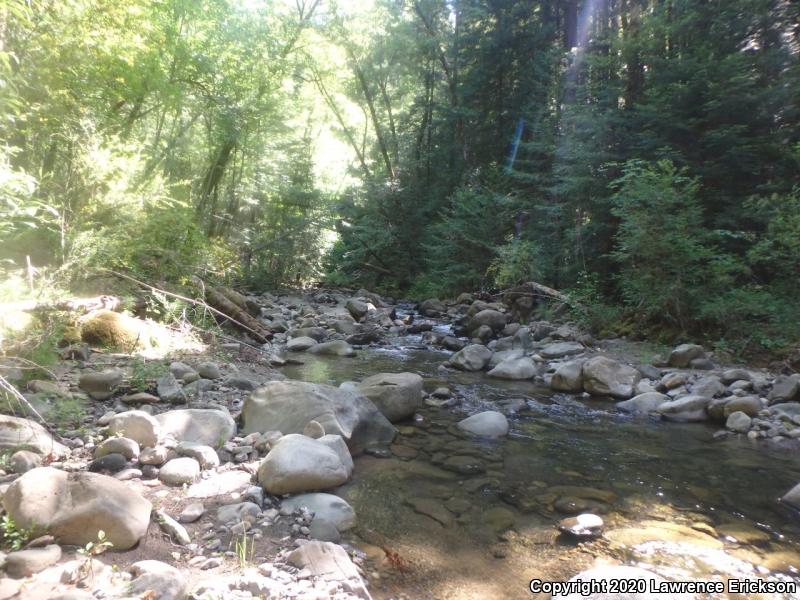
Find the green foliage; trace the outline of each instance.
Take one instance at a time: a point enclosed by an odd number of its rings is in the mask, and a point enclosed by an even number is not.
[[[47,412],[47,419],[61,432],[72,430],[82,427],[88,414],[87,408],[81,399],[72,397],[54,399],[49,410]]]
[[[10,515],[5,514],[0,522],[0,527],[2,530],[4,546],[11,551],[17,551],[23,548],[31,538],[34,528],[27,529],[21,528],[16,524]]]
[[[491,265],[489,270],[494,274],[494,280],[497,285],[503,287],[510,287],[527,281],[539,281],[541,273],[541,249],[537,243],[527,240],[515,239],[510,242],[496,248],[497,256]]]
[[[130,365],[131,369],[131,375],[129,379],[129,384],[132,390],[139,392],[147,392],[152,391],[155,387],[155,381],[169,372],[168,366],[164,362],[147,360],[138,356],[134,357]]]

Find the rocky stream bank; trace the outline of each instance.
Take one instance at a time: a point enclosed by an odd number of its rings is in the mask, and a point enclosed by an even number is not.
[[[81,425],[54,435],[24,414],[0,416],[0,447],[5,450],[0,491],[6,516],[4,570],[0,598],[108,599],[387,598],[496,598],[527,595],[527,581],[535,577],[566,580],[591,567],[612,578],[623,565],[636,567],[654,579],[742,577],[797,582],[799,526],[794,510],[800,508],[800,465],[800,376],[718,364],[703,347],[682,344],[663,357],[645,356],[641,347],[623,340],[595,340],[575,327],[523,318],[518,303],[490,303],[464,296],[449,304],[432,298],[412,307],[370,293],[317,290],[305,293],[250,295],[240,303],[274,335],[271,343],[219,341],[151,359],[104,350],[101,343],[134,337],[145,325],[104,309],[83,319],[84,339],[65,348],[51,379],[26,381],[26,398],[48,419],[75,403],[88,411]]]

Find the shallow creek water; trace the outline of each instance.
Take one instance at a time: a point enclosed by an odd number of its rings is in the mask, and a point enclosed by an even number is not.
[[[381,556],[381,562],[370,567],[371,588],[376,598],[504,598],[533,597],[528,591],[529,579],[566,580],[584,569],[604,563],[641,565],[671,579],[791,578],[800,583],[795,567],[800,567],[800,519],[779,504],[776,499],[800,480],[800,457],[783,449],[758,446],[741,436],[712,440],[714,429],[702,425],[663,423],[648,419],[634,419],[616,411],[612,401],[588,400],[557,394],[533,383],[493,380],[480,373],[443,372],[438,368],[450,354],[423,347],[418,336],[392,338],[387,347],[362,349],[354,359],[301,355],[305,364],[285,367],[284,374],[293,379],[336,385],[382,372],[412,371],[424,376],[426,392],[446,384],[459,401],[454,407],[421,407],[418,420],[402,423],[390,457],[359,456],[352,481],[337,491],[353,505],[359,518],[358,532],[368,556]],[[465,416],[490,409],[506,413],[513,404],[523,408],[509,415],[512,430],[508,438],[495,442],[464,437],[453,425]],[[562,518],[583,512],[600,513],[605,521],[605,537],[580,545],[560,537],[554,526]],[[388,562],[375,545],[393,552]]]

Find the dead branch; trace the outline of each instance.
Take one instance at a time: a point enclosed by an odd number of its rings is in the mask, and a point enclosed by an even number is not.
[[[535,282],[527,282],[527,283],[501,291],[491,296],[498,297],[502,296],[505,303],[510,305],[519,298],[527,297],[546,298],[557,301],[585,313],[587,310],[585,306],[566,295],[554,289]]]

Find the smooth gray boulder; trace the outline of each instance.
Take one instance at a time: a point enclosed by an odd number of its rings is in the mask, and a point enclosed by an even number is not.
[[[365,379],[357,385],[358,391],[372,402],[391,423],[411,417],[419,406],[422,400],[423,378],[414,373],[402,372],[404,373],[383,373],[374,375]]]
[[[467,325],[467,329],[471,332],[475,332],[480,328],[484,326],[490,328],[493,333],[499,332],[506,326],[507,320],[506,314],[492,309],[484,309],[471,317]]]
[[[647,392],[636,396],[628,400],[617,403],[616,406],[623,411],[636,414],[647,414],[657,412],[658,408],[663,404],[670,401],[669,396],[656,392]]]
[[[583,345],[577,342],[570,342],[558,342],[550,344],[541,349],[539,353],[544,359],[555,359],[582,353],[585,349]]]
[[[586,361],[583,365],[583,382],[584,390],[592,395],[603,396],[609,396],[623,400],[629,399],[634,395],[635,387],[641,378],[639,370],[604,356],[596,356]]]
[[[258,432],[280,431],[286,434],[302,433],[309,421],[318,421],[325,433],[341,435],[354,455],[368,447],[389,445],[393,440],[397,431],[373,403],[355,390],[350,388],[338,388],[326,385],[287,380],[270,382],[255,390],[245,401],[242,412],[242,435]]]
[[[122,382],[124,378],[124,373],[119,369],[109,369],[99,372],[89,372],[85,373],[80,376],[78,385],[80,389],[84,391],[92,398],[98,400],[105,400],[111,397],[116,389]]]
[[[562,364],[558,366],[551,379],[550,386],[553,390],[569,393],[579,393],[583,391],[583,360],[574,360]]]
[[[458,428],[470,434],[482,437],[502,437],[508,434],[509,428],[509,424],[507,418],[501,413],[494,411],[485,411],[471,416],[457,423]]]
[[[111,418],[108,424],[108,431],[111,436],[118,435],[133,440],[138,443],[140,447],[152,447],[156,445],[161,433],[161,428],[159,423],[153,416],[146,412],[139,410],[130,410],[118,414]]]
[[[159,480],[168,485],[179,486],[185,484],[190,484],[197,480],[200,474],[200,464],[194,458],[186,457],[180,457],[168,461],[159,469]]]
[[[281,502],[281,508],[293,512],[304,506],[314,513],[314,520],[323,520],[333,524],[340,533],[350,529],[356,525],[356,514],[352,507],[343,499],[335,495],[326,493],[307,493],[291,497]]]
[[[293,338],[287,341],[286,347],[288,351],[295,351],[293,352],[305,351],[318,344],[317,340],[307,336],[302,336]]]
[[[49,467],[41,467],[27,472],[10,485],[3,499],[3,506],[19,528],[30,528],[53,535],[63,544],[85,545],[96,540],[101,529],[116,550],[127,550],[136,544],[145,534],[150,522],[152,504],[124,483],[106,475],[86,472],[67,472]]]
[[[301,546],[290,553],[287,559],[290,565],[308,572],[312,577],[319,578],[325,581],[337,582],[346,587],[349,593],[364,600],[372,600],[355,565],[351,560],[346,550],[340,546],[331,542],[311,541]]]
[[[188,597],[189,586],[184,576],[179,569],[161,561],[151,560],[144,560],[134,563],[129,570],[134,577],[129,585],[129,592],[137,598],[150,597],[154,600],[184,600]]]
[[[495,378],[513,380],[525,380],[530,379],[538,374],[538,370],[537,366],[531,358],[527,357],[511,358],[502,362],[488,372],[487,375]]]
[[[219,448],[236,433],[236,424],[227,411],[215,409],[179,409],[158,414],[155,419],[159,426],[162,435],[170,435],[180,442],[182,441]]]
[[[35,548],[13,552],[9,553],[5,560],[4,568],[7,575],[13,578],[20,578],[27,577],[41,571],[50,566],[55,564],[61,559],[62,553],[60,546],[56,544],[51,544],[41,548]]]
[[[322,442],[297,434],[290,434],[283,437],[275,444],[259,467],[257,475],[259,484],[270,494],[278,495],[330,489],[346,482],[349,476],[348,470],[338,453]]]
[[[308,348],[307,352],[314,354],[326,355],[342,357],[351,357],[355,355],[355,351],[350,344],[343,340],[335,340],[317,344]]]
[[[730,413],[726,421],[726,428],[737,433],[746,433],[750,429],[752,420],[750,416],[740,411]]]
[[[658,411],[664,419],[680,422],[694,422],[707,420],[709,417],[706,410],[712,399],[704,396],[690,395],[659,405]]]
[[[44,456],[51,455],[60,458],[69,454],[69,449],[55,440],[49,432],[39,423],[23,418],[0,414],[0,449],[16,450],[21,449],[28,449],[36,452]]]
[[[479,371],[487,366],[492,356],[492,351],[485,346],[478,344],[472,344],[465,347],[450,357],[448,362],[451,367],[466,371]]]
[[[678,368],[688,368],[693,360],[703,358],[705,357],[705,351],[702,346],[694,344],[682,344],[673,349],[668,358],[668,366]]]

